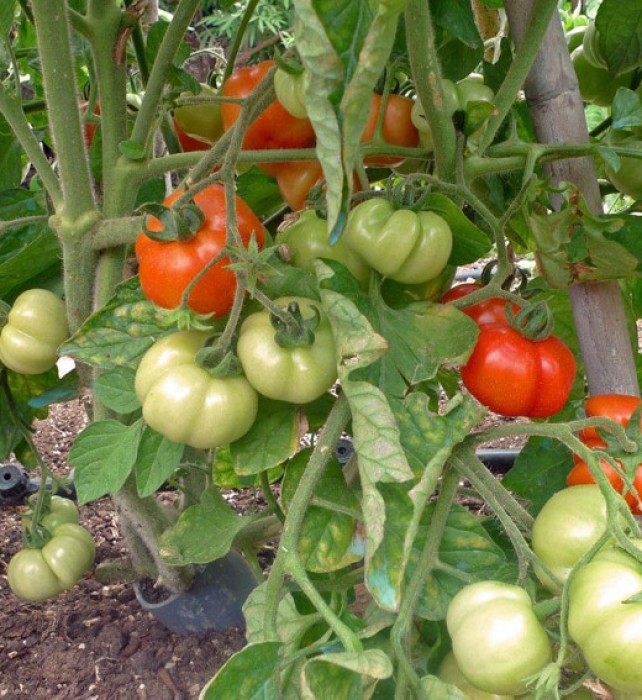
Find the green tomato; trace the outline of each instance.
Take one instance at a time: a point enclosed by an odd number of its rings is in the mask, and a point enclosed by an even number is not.
[[[57,349],[69,335],[65,304],[50,291],[42,289],[30,289],[18,296],[9,312],[6,323],[0,333],[0,362],[10,369],[21,374],[40,374],[52,368],[58,359]]]
[[[437,677],[444,682],[456,687],[468,696],[472,700],[514,700],[514,695],[501,695],[493,693],[488,693],[477,688],[470,683],[468,681],[462,673],[452,652],[449,652],[442,661],[437,672]]]
[[[342,263],[365,288],[370,277],[370,269],[366,262],[349,248],[342,239],[332,246],[328,241],[327,221],[319,218],[313,210],[305,210],[293,224],[279,231],[276,237],[276,244],[287,246],[287,259],[295,266],[314,274],[314,260],[321,258],[331,259]]]
[[[608,65],[603,55],[599,46],[599,33],[596,28],[594,22],[590,22],[587,26],[583,36],[582,46],[585,54],[586,60],[592,65],[599,68],[606,69]]]
[[[259,398],[244,376],[225,377],[217,378],[196,363],[196,355],[206,340],[208,334],[195,331],[184,331],[170,335],[156,342],[143,357],[136,372],[135,387],[136,395],[143,408],[143,416],[147,424],[169,440],[200,449],[210,449],[233,442],[248,432],[256,418]]]
[[[642,200],[642,158],[624,157],[620,157],[620,170],[614,171],[610,166],[606,165],[605,169],[605,173],[610,182],[622,193],[627,195],[637,200]],[[624,135],[611,131],[607,136],[607,143],[614,145],[619,145],[638,150],[642,153],[642,135]]]
[[[72,523],[77,524],[79,519],[79,512],[77,507],[72,500],[55,495],[51,495],[50,510],[40,519],[40,524],[51,532],[55,530],[64,523]],[[23,516],[22,521],[27,528],[31,523],[31,510]],[[33,505],[38,497],[35,495],[28,500]]]
[[[525,590],[517,586],[496,581],[482,581],[463,587],[453,598],[447,611],[446,624],[451,637],[453,654],[464,677],[475,687],[487,692],[502,695],[526,693],[526,679],[542,670],[551,661],[551,647],[546,632],[534,613],[531,600]]]
[[[604,549],[574,575],[569,588],[569,632],[581,650],[590,670],[619,692],[637,694],[642,692],[642,602],[624,603],[628,599],[642,592],[642,564],[622,550],[612,546]],[[642,549],[642,541],[637,540],[633,543]]]
[[[27,601],[38,601],[53,597],[74,586],[91,567],[94,561],[95,551],[93,540],[87,530],[75,523],[63,523],[54,530],[51,539],[40,549],[23,549],[12,557],[7,568],[7,576],[9,585],[14,594]]]
[[[609,106],[613,100],[617,91],[621,87],[630,87],[634,71],[623,74],[613,78],[606,69],[595,66],[587,59],[584,48],[578,47],[572,54],[572,60],[580,91],[584,101],[593,103],[602,106]]]
[[[287,72],[281,68],[277,68],[274,77],[274,86],[277,99],[286,111],[296,118],[303,119],[307,117],[307,110],[305,102],[305,91],[308,81],[307,73],[304,71],[298,75],[294,75]]]
[[[286,308],[292,302],[296,302],[304,319],[311,318],[315,315],[314,308],[320,312],[319,324],[314,331],[314,342],[310,345],[288,348],[279,346],[275,339],[275,331],[268,310],[262,310],[247,317],[241,327],[237,350],[244,371],[250,384],[261,394],[269,398],[297,404],[305,404],[318,398],[328,391],[337,379],[336,350],[329,322],[322,310],[319,302],[301,297],[282,297],[273,303]]]
[[[535,553],[559,580],[562,584],[576,563],[605,532],[607,525],[607,514],[606,503],[597,485],[580,485],[561,490],[550,498],[535,518],[532,531],[532,546]],[[559,590],[558,586],[536,567],[535,572],[546,587],[555,592]]]
[[[385,277],[407,284],[420,284],[437,277],[446,266],[452,249],[452,232],[447,222],[436,213],[424,211],[415,212],[407,209],[395,210],[391,203],[382,198],[374,198],[357,205],[350,213],[343,237],[345,244],[354,252],[359,255],[373,268]]]
[[[186,105],[178,107],[174,110],[174,118],[182,130],[189,135],[215,144],[224,132],[221,114],[220,102],[209,102],[200,104]],[[217,91],[206,84],[201,84],[201,90],[199,95],[204,97],[217,95]],[[183,92],[180,97],[191,97],[192,93]]]

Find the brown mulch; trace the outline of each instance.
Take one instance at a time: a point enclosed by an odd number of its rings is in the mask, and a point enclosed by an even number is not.
[[[55,599],[39,603],[25,603],[16,598],[8,588],[5,573],[9,559],[21,546],[20,514],[24,507],[0,507],[0,698],[29,697],[33,700],[128,700],[136,699],[181,700],[197,698],[201,688],[234,652],[243,647],[245,641],[242,630],[235,628],[200,636],[181,636],[173,634],[140,607],[130,584],[103,585],[89,574],[74,588]],[[50,467],[60,475],[68,473],[67,454],[75,436],[84,424],[84,412],[80,401],[52,407],[50,418],[37,424],[36,440]],[[106,561],[124,555],[124,548],[110,501],[102,499],[81,507],[81,522],[93,535],[97,549],[96,562]]]

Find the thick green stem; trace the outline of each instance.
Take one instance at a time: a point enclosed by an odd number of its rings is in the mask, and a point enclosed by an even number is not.
[[[458,473],[451,469],[445,472],[442,485],[426,536],[424,546],[412,576],[405,591],[396,620],[391,631],[391,641],[402,674],[398,681],[395,696],[398,700],[407,697],[404,693],[406,683],[409,683],[413,694],[420,699],[427,696],[412,665],[409,652],[409,636],[411,629],[413,615],[426,581],[431,572],[439,564],[439,550],[458,485]]]
[[[56,210],[60,209],[62,205],[62,193],[54,172],[41,149],[28,121],[22,110],[18,99],[9,95],[0,83],[0,113],[5,118],[36,171],[48,193]]]
[[[159,105],[169,69],[196,10],[200,4],[200,0],[181,0],[174,12],[173,18],[163,38],[151,71],[143,99],[131,136],[131,140],[143,146],[148,153],[151,149],[151,138],[154,132],[153,126],[156,119]]]
[[[59,166],[64,200],[64,214],[68,221],[74,221],[87,213],[95,210],[95,206],[78,106],[78,96],[75,67],[71,51],[71,39],[65,0],[33,0],[32,5],[35,21],[48,111],[55,151]]]
[[[411,67],[418,96],[429,124],[434,147],[436,171],[440,178],[447,181],[454,181],[456,173],[456,135],[451,116],[444,103],[441,67],[438,60],[433,26],[428,2],[424,0],[410,0],[405,11],[406,38]]]

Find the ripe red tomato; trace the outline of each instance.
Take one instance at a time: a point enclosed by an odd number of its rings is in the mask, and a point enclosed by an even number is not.
[[[95,132],[98,126],[97,121],[91,121],[87,119],[84,123],[83,126],[84,141],[88,149],[91,148]],[[86,99],[79,103],[79,105],[81,116],[84,120],[89,103]],[[101,114],[100,104],[95,101],[93,114],[97,116]]]
[[[641,399],[636,396],[620,394],[603,394],[589,397],[585,402],[585,408],[587,417],[606,417],[626,428],[633,413],[640,403]],[[606,444],[598,433],[595,428],[588,428],[580,431],[580,438],[586,445],[588,440],[601,447],[606,447]]]
[[[176,308],[180,303],[182,295],[187,286],[201,269],[219,253],[226,243],[226,203],[224,187],[215,183],[194,196],[193,201],[203,212],[204,219],[199,230],[192,239],[163,242],[154,240],[142,232],[137,239],[135,249],[138,260],[141,286],[146,296],[155,303],[165,308]],[[208,270],[189,295],[188,307],[197,312],[205,314],[212,313],[218,316],[228,313],[231,309],[236,288],[235,274],[226,267],[230,262],[229,257],[224,257]],[[236,210],[239,232],[243,241],[247,245],[253,232],[260,247],[264,241],[264,230],[262,224],[243,200],[236,196]],[[162,223],[152,216],[147,224],[150,231],[162,231]],[[172,193],[163,203],[169,207],[184,191],[179,189]]]
[[[385,142],[393,146],[414,147],[419,144],[419,133],[411,120],[411,113],[414,100],[397,94],[389,94],[386,102],[382,127],[382,135]],[[361,143],[366,143],[372,140],[375,132],[382,100],[382,95],[374,93],[372,99],[369,118],[361,138]],[[391,167],[401,164],[405,158],[378,156],[372,156],[365,159],[365,163],[372,166]]]
[[[583,461],[578,461],[567,477],[566,482],[568,487],[586,484],[594,484],[595,480],[589,469],[587,464]],[[601,460],[600,467],[607,477],[612,487],[620,493],[622,493],[624,488],[624,483],[621,477],[609,462]],[[642,503],[632,490],[628,490],[624,495],[626,501],[633,513],[638,515],[642,515]],[[633,485],[636,492],[642,495],[642,462],[636,469],[633,479]],[[621,465],[620,460],[616,460]]]
[[[301,161],[293,161],[276,164],[276,180],[284,200],[293,211],[298,211],[304,208],[307,195],[314,186],[321,181],[323,174],[320,162],[316,160],[305,160]]]
[[[481,325],[478,341],[471,356],[461,372],[463,383],[473,396],[495,413],[508,416],[548,417],[558,412],[566,403],[576,372],[576,361],[568,347],[554,335],[538,341],[528,339],[508,325]]]
[[[500,297],[492,297],[492,298],[476,303],[461,310],[475,321],[478,325],[498,324],[503,325],[508,323],[508,319],[506,315],[506,309],[508,302]],[[461,298],[481,289],[482,285],[475,283],[464,283],[451,288],[440,300],[441,303],[447,303]],[[514,313],[518,313],[520,309],[518,305],[513,303],[512,308]]]
[[[252,122],[245,135],[242,148],[249,150],[300,148],[311,147],[315,142],[315,134],[309,119],[301,119],[293,116],[276,100]],[[221,95],[236,98],[245,98],[249,96],[274,64],[274,61],[265,61],[256,65],[241,68],[235,71],[221,88]],[[239,117],[241,110],[241,103],[225,103],[221,104],[221,113],[225,130],[230,129]],[[260,167],[270,174],[276,174],[279,164],[261,163]]]

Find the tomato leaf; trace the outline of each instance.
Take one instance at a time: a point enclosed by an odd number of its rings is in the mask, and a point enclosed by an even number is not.
[[[164,560],[172,565],[205,564],[225,556],[229,552],[236,533],[248,522],[229,507],[216,487],[204,490],[199,503],[184,510],[175,525],[166,531],[162,536],[159,551]],[[202,536],[207,532],[207,537]]]
[[[514,465],[504,478],[502,482],[505,487],[530,502],[536,515],[550,497],[559,490],[565,488],[567,475],[572,467],[571,455],[567,448],[560,443],[549,438],[531,437],[516,458]]]
[[[179,465],[184,451],[184,444],[174,443],[147,426],[141,437],[135,468],[137,490],[140,497],[144,498],[151,495],[166,481],[172,476]]]
[[[477,48],[482,47],[483,43],[476,25],[472,10],[471,3],[466,0],[437,0],[431,3],[430,7],[434,22],[468,47]]]
[[[232,656],[202,690],[199,696],[200,700],[272,700],[277,698],[277,691],[275,681],[275,671],[278,667],[280,650],[282,646],[281,642],[270,641],[260,643],[250,644]]]
[[[642,64],[642,7],[639,0],[603,0],[599,7],[595,19],[595,26],[598,31],[599,49],[607,64],[609,72],[614,76],[627,72]]]
[[[305,513],[299,544],[299,553],[303,563],[307,570],[320,573],[334,571],[360,560],[363,555],[363,544],[358,540],[354,542],[359,512],[359,501],[348,486],[338,461],[332,460],[326,468],[316,489],[314,498]],[[287,465],[281,488],[282,503],[286,512],[307,465],[312,449],[306,449],[297,454]],[[350,511],[355,512],[354,516],[350,515]]]
[[[365,689],[370,685],[367,679],[374,679],[378,680],[391,677],[393,671],[391,662],[387,655],[380,649],[370,649],[359,652],[327,653],[311,659],[305,664],[302,675],[302,698],[335,698],[343,700],[357,700],[363,697]]]
[[[22,149],[17,139],[14,135],[6,120],[0,114],[0,190],[4,190],[12,188],[18,188],[22,180],[22,162],[21,157]]]
[[[142,355],[159,338],[174,331],[174,323],[164,310],[156,306],[144,297],[137,278],[131,278],[118,286],[114,297],[102,308],[89,317],[77,332],[61,347],[61,354],[67,355],[96,367],[107,369],[123,366],[134,368]]]
[[[632,127],[642,126],[642,100],[639,94],[626,88],[619,87],[612,103],[612,129],[626,129]]]
[[[248,432],[230,445],[230,453],[234,470],[240,477],[258,474],[281,464],[296,452],[299,443],[301,424],[299,409],[294,405],[279,401],[272,401],[261,396],[257,419]]]
[[[134,389],[135,371],[127,367],[117,367],[112,370],[101,373],[96,377],[94,388],[97,398],[109,409],[126,416],[141,408]]]
[[[130,426],[126,426],[114,420],[95,421],[83,430],[76,439],[69,455],[69,461],[75,467],[74,478],[79,504],[84,504],[108,494],[117,493],[125,482],[135,464],[143,426],[142,419]]]

